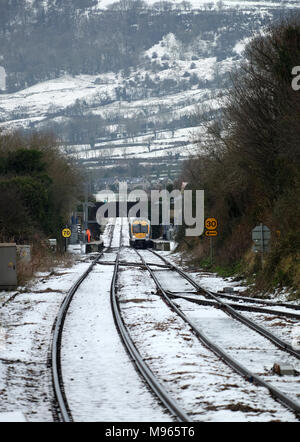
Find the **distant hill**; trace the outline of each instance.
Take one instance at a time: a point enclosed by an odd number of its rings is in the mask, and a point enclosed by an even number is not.
[[[240,63],[245,45],[253,35],[273,21],[296,9],[296,2],[237,2],[233,1],[215,2],[143,2],[139,0],[123,0],[117,3],[93,0],[60,2],[56,0],[38,1],[18,0],[14,2],[0,2],[0,48],[1,63],[6,71],[7,93],[0,95],[0,126],[25,130],[50,129],[57,133],[65,144],[67,153],[94,170],[104,168],[121,172],[129,160],[139,159],[139,168],[135,166],[135,173],[145,172],[144,166],[154,162],[151,171],[155,176],[158,165],[165,164],[164,173],[175,174],[180,160],[193,152],[196,127],[201,126],[201,121],[214,118],[222,105],[221,95],[228,84],[228,75]]]

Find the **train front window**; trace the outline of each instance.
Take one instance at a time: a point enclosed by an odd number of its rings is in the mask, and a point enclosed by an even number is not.
[[[133,233],[148,233],[148,226],[146,225],[136,224],[138,225],[133,225],[132,229]]]
[[[133,232],[134,233],[141,233],[141,225],[139,224],[135,225],[134,224],[132,230]]]

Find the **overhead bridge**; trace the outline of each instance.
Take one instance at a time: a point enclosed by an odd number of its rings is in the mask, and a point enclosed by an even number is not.
[[[97,223],[97,213],[99,209],[105,205],[106,205],[107,211],[102,215],[106,218],[107,218],[111,217],[110,213],[115,213],[115,217],[126,216],[128,216],[130,209],[137,204],[137,202],[127,201],[126,202],[126,212],[124,215],[124,201],[122,202],[123,206],[122,211],[122,215],[121,213],[120,206],[120,202],[118,199],[117,201],[111,202],[96,202],[93,207],[89,207],[89,223]],[[139,212],[136,216],[140,216]]]

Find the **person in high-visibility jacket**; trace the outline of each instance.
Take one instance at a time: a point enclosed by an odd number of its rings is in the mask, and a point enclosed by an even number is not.
[[[88,244],[89,243],[91,242],[91,233],[90,229],[86,229],[86,235]]]

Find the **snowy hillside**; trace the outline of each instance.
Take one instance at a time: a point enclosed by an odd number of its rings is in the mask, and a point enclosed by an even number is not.
[[[157,174],[158,167],[163,167],[164,174],[175,176],[180,169],[180,161],[198,150],[194,140],[204,137],[203,123],[214,118],[222,105],[222,93],[227,86],[230,72],[237,67],[242,59],[245,46],[255,34],[264,29],[272,19],[280,18],[286,11],[299,7],[298,3],[291,1],[217,1],[163,2],[147,1],[150,9],[130,10],[130,1],[111,6],[113,2],[106,0],[99,1],[96,6],[74,10],[79,17],[70,35],[66,34],[64,21],[69,19],[67,9],[54,9],[54,16],[49,7],[50,0],[39,4],[31,18],[32,24],[20,23],[20,40],[25,25],[35,38],[41,38],[40,17],[45,21],[49,35],[40,48],[35,43],[36,55],[28,42],[20,44],[12,32],[10,40],[3,33],[3,65],[6,61],[8,89],[13,92],[0,94],[0,129],[51,130],[60,138],[66,153],[93,170],[110,170],[113,175],[117,168],[128,164],[129,160],[137,159],[142,167],[142,174]],[[56,23],[54,30],[65,40],[55,42],[51,19]],[[38,4],[27,1],[29,14]],[[23,51],[24,64],[20,62],[21,56],[13,57],[19,50]],[[5,41],[12,45],[11,50],[5,46]],[[108,40],[104,42],[105,30]],[[96,3],[87,0],[87,5]]]
[[[204,9],[237,8],[253,8],[255,9],[259,7],[274,8],[279,8],[283,7],[292,8],[300,6],[298,1],[284,0],[277,1],[269,0],[260,0],[256,1],[250,0],[208,0],[190,0],[186,1],[182,0],[172,0],[168,2],[171,8],[180,8],[188,10],[193,9]],[[101,9],[109,8],[116,1],[112,0],[98,0],[98,8]],[[163,7],[158,0],[145,0],[145,3],[150,6],[156,5],[158,9]]]
[[[84,115],[100,116],[105,122],[106,135],[104,141],[95,140],[95,144],[78,144],[63,137],[67,144],[65,152],[93,169],[99,167],[99,160],[108,159],[115,161],[131,158],[150,159],[161,162],[162,157],[169,162],[172,157],[177,160],[186,158],[195,151],[194,141],[200,126],[174,127],[171,122],[187,118],[193,119],[197,110],[205,113],[219,108],[222,90],[214,87],[219,78],[228,73],[237,62],[237,57],[231,57],[223,61],[218,62],[216,57],[207,57],[215,43],[199,41],[194,43],[202,46],[203,58],[194,57],[192,48],[181,57],[182,47],[173,34],[168,34],[158,43],[145,52],[145,57],[152,57],[155,53],[155,64],[163,68],[157,72],[148,71],[145,63],[127,76],[111,73],[93,76],[83,75],[73,77],[68,75],[33,86],[13,94],[5,94],[1,96],[0,115],[2,122],[0,127],[12,129],[28,129],[33,128],[44,129],[51,126],[67,124],[70,118],[68,109],[76,107],[81,108]],[[183,82],[189,86],[175,93],[164,91],[164,86],[168,81],[176,84]],[[147,127],[141,131],[137,128],[130,131],[126,125],[127,120],[137,122],[136,119],[147,120]],[[160,85],[162,92],[151,97],[151,89],[147,90],[146,82]],[[118,97],[119,90],[127,90],[125,100]],[[237,43],[240,51],[244,42]],[[233,54],[237,55],[237,50],[233,47]],[[110,120],[115,120],[115,124],[108,124]],[[163,66],[168,62],[168,67]],[[194,84],[190,83],[193,78]]]

